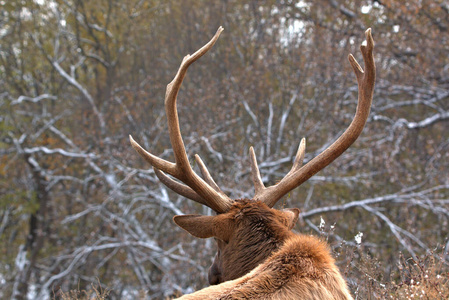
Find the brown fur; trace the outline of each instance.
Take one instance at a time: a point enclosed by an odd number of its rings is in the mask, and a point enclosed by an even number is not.
[[[179,299],[352,299],[346,284],[338,269],[326,243],[315,237],[301,234],[295,234],[290,231],[297,219],[297,215],[292,217],[293,212],[283,211],[272,209],[259,201],[237,200],[228,212],[208,219],[209,223],[212,219],[215,227],[211,234],[217,238],[224,237],[229,240],[218,240],[219,252],[211,269],[217,268],[220,284],[206,288],[192,294],[183,296]],[[175,217],[175,222],[194,235],[198,236],[193,228],[186,229]],[[202,233],[207,224],[201,223]]]

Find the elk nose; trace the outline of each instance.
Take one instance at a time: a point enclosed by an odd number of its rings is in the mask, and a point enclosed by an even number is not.
[[[215,265],[215,264],[210,267],[208,275],[209,284],[212,285],[216,285],[222,282],[221,279],[221,275],[218,269]]]

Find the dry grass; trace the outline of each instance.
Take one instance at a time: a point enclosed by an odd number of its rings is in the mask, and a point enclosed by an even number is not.
[[[405,259],[401,253],[400,257],[399,274],[401,280],[397,283],[391,283],[391,299],[449,299],[449,275],[446,264],[444,265],[443,254],[435,255],[434,253],[430,253],[423,258],[415,259]]]
[[[449,299],[449,271],[448,262],[444,259],[445,255],[443,249],[437,249],[421,257],[415,259],[411,258],[406,258],[403,253],[399,253],[399,260],[392,273],[386,279],[385,269],[377,259],[371,257],[365,253],[354,251],[351,258],[350,266],[346,266],[349,270],[347,276],[353,279],[350,285],[355,299],[427,299]]]
[[[96,285],[92,284],[90,289],[86,291],[87,290],[71,290],[67,292],[60,290],[53,296],[53,299],[72,300],[103,300],[108,299],[108,294],[109,296],[110,290],[108,289],[103,289],[99,283]]]
[[[444,249],[438,248],[431,252],[417,259],[407,258],[400,252],[397,265],[392,273],[385,279],[385,269],[378,260],[368,255],[366,250],[363,249],[363,245],[359,246],[350,246],[342,244],[335,253],[335,254],[340,261],[343,257],[347,260],[344,265],[340,267],[343,273],[349,280],[350,288],[355,299],[412,299],[449,299],[449,270],[448,263],[445,259],[445,254]],[[72,290],[68,292],[59,291],[52,299],[76,300],[107,299],[111,290],[101,288],[100,282],[94,286],[92,283],[92,288],[88,290]],[[139,299],[146,299],[145,293],[141,293]]]

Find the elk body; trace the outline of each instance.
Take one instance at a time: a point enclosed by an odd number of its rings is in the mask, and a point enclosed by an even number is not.
[[[215,237],[219,250],[209,271],[209,282],[212,286],[189,295],[185,295],[180,299],[352,299],[346,283],[338,269],[326,243],[315,237],[306,235],[296,234],[291,231],[299,216],[299,209],[278,210],[271,208],[286,194],[303,183],[338,157],[359,137],[368,117],[372,101],[375,78],[375,66],[372,52],[374,45],[370,29],[365,32],[367,44],[360,47],[365,65],[365,72],[351,54],[349,60],[357,78],[359,93],[357,109],[353,120],[344,133],[327,149],[303,166],[302,162],[305,154],[305,139],[301,140],[292,168],[280,182],[267,188],[262,181],[253,148],[250,148],[251,172],[255,188],[255,196],[251,199],[231,200],[217,185],[199,156],[194,156],[201,172],[202,177],[193,171],[189,163],[180,131],[176,105],[177,95],[189,66],[208,51],[217,40],[223,29],[220,27],[214,37],[204,46],[192,55],[186,55],[174,79],[167,87],[165,102],[169,134],[175,158],[175,163],[168,162],[146,151],[130,137],[131,145],[146,161],[150,163],[161,182],[177,193],[211,208],[218,214],[214,216],[192,215],[174,216],[174,222],[194,236],[201,238]]]
[[[345,281],[337,268],[326,243],[313,236],[294,234],[291,230],[298,218],[299,209],[289,209],[282,211],[270,208],[263,202],[246,200],[236,200],[228,212],[215,216],[206,216],[188,215],[175,217],[175,222],[193,235],[201,238],[214,237],[218,239],[219,249],[218,257],[213,265],[209,274],[209,278],[222,283],[182,297],[179,299],[352,299]]]

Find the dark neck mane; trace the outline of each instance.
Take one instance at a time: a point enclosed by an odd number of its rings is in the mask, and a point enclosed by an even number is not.
[[[232,249],[232,253],[223,254],[230,258],[228,262],[232,262],[233,266],[222,266],[226,269],[230,271],[224,279],[237,278],[242,276],[249,272],[267,259],[277,250],[281,247],[288,238],[295,235],[279,220],[279,216],[268,210],[257,202],[245,199],[243,200],[237,200],[233,209],[240,209],[236,216],[239,223],[236,231],[230,242],[234,245],[228,248]]]

